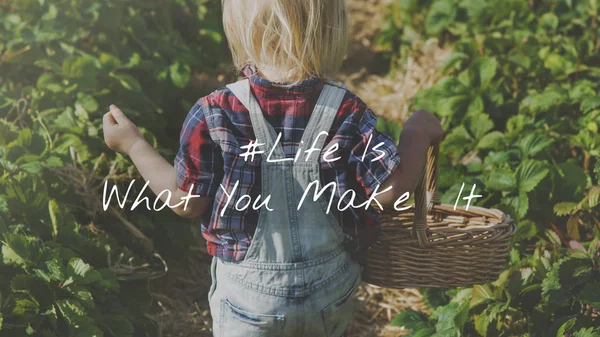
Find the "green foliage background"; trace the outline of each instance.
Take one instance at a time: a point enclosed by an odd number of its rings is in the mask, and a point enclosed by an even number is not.
[[[143,317],[149,308],[147,283],[136,279],[152,276],[162,265],[153,255],[155,246],[164,255],[180,255],[190,242],[189,225],[167,212],[105,212],[99,207],[104,179],[125,189],[136,174],[128,160],[107,150],[101,138],[101,118],[108,104],[117,102],[134,121],[164,156],[173,158],[183,117],[177,118],[199,94],[190,83],[195,72],[218,67],[224,49],[218,1],[198,0],[18,0],[0,0],[0,336],[152,336],[157,329]],[[389,51],[385,56],[397,66],[413,51],[413,41],[432,38],[454,49],[441,71],[446,75],[434,87],[417,95],[412,108],[425,108],[439,115],[448,134],[441,149],[440,186],[446,203],[453,203],[462,183],[478,185],[479,206],[500,208],[517,220],[519,230],[514,238],[507,269],[495,283],[464,289],[422,291],[431,313],[404,311],[392,323],[408,328],[413,336],[600,336],[600,260],[599,245],[600,161],[598,127],[600,120],[600,36],[598,0],[393,0],[378,43]],[[379,127],[397,137],[400,125],[381,120]],[[143,183],[133,185],[132,194],[141,191]]]
[[[110,1],[84,0],[0,0],[0,337],[37,336],[83,337],[92,336],[152,336],[157,330],[144,317],[149,308],[148,283],[142,279],[154,275],[163,265],[153,256],[153,247],[158,247],[163,255],[182,253],[190,241],[190,226],[168,212],[148,212],[140,209],[122,214],[114,208],[105,213],[101,207],[102,182],[107,180],[125,190],[136,176],[134,168],[128,160],[107,150],[101,132],[102,117],[111,103],[117,103],[141,128],[146,138],[153,144],[169,145],[169,150],[160,150],[167,157],[173,158],[185,113],[193,105],[184,99],[199,95],[189,86],[194,71],[215,68],[219,62],[223,44],[220,24],[219,3],[200,0],[132,0]],[[131,193],[139,193],[143,184],[136,183]]]
[[[433,88],[419,93],[413,103],[413,108],[424,108],[437,114],[443,122],[447,135],[441,147],[440,187],[445,191],[443,202],[453,204],[463,181],[469,186],[476,184],[483,197],[477,205],[502,209],[518,221],[518,231],[513,240],[509,264],[499,280],[491,284],[446,291],[422,290],[432,315],[406,310],[392,322],[410,330],[412,336],[600,336],[600,255],[599,251],[600,225],[598,218],[600,195],[600,173],[598,124],[600,120],[600,38],[598,0],[529,1],[525,0],[396,0],[390,5],[387,22],[378,41],[390,51],[388,57],[396,64],[412,52],[411,43],[419,39],[435,38],[454,49],[441,70],[446,75]]]

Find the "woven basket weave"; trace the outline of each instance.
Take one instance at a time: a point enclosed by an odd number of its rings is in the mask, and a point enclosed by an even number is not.
[[[496,280],[504,268],[508,254],[510,238],[514,235],[516,228],[510,217],[499,210],[470,206],[468,212],[463,205],[454,210],[454,205],[440,204],[437,185],[438,169],[437,160],[439,148],[435,146],[429,149],[427,169],[417,187],[414,194],[415,203],[414,212],[399,212],[390,207],[385,208],[379,213],[383,234],[378,238],[378,242],[369,249],[363,279],[368,283],[387,288],[445,288],[487,283]]]

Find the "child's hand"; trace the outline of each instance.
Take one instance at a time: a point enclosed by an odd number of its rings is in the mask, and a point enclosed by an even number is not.
[[[124,114],[119,108],[114,105],[110,105],[110,111],[105,114],[103,118],[103,129],[105,141],[109,148],[117,152],[127,155],[129,155],[131,149],[136,142],[144,139],[140,131]]]
[[[413,127],[422,132],[429,137],[430,141],[430,145],[435,145],[439,143],[442,139],[444,134],[441,124],[438,118],[429,112],[425,110],[418,110],[405,122],[404,128],[409,127]]]

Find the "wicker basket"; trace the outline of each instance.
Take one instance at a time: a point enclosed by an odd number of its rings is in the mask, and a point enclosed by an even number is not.
[[[437,189],[437,168],[438,146],[429,149],[427,170],[416,188],[414,213],[394,211],[393,207],[385,208],[380,213],[383,234],[378,238],[378,242],[368,250],[363,279],[368,283],[387,288],[445,288],[486,283],[496,280],[505,266],[509,247],[509,241],[517,229],[509,216],[498,210],[471,206],[466,211],[464,205],[454,210],[454,205],[440,204]]]

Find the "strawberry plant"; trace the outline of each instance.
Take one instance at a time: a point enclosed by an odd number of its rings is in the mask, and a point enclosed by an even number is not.
[[[148,279],[160,275],[166,267],[154,247],[163,255],[178,254],[190,242],[189,225],[168,212],[121,212],[114,201],[106,211],[102,207],[102,185],[106,181],[124,188],[136,177],[131,163],[123,157],[115,155],[105,147],[100,130],[103,115],[110,103],[117,103],[139,125],[147,139],[155,145],[169,143],[170,151],[161,150],[167,156],[174,156],[180,128],[191,101],[200,96],[189,85],[195,71],[216,67],[222,43],[218,15],[218,4],[203,0],[135,0],[113,1],[28,0],[16,1],[0,0],[0,337],[35,336],[56,337],[119,336],[153,336],[156,330],[144,317],[149,309]],[[133,189],[139,191],[144,183],[139,178]]]
[[[409,311],[400,314],[393,323],[410,329],[413,336],[600,336],[598,246],[600,235],[600,173],[598,124],[600,120],[599,80],[600,76],[600,33],[598,0],[533,1],[521,0],[452,0],[416,1],[393,1],[389,11],[389,19],[378,41],[390,51],[390,58],[396,62],[410,53],[410,42],[416,39],[437,38],[439,43],[452,45],[453,51],[442,67],[444,78],[431,88],[418,94],[413,103],[413,108],[424,108],[438,114],[448,135],[442,143],[440,165],[440,187],[443,191],[442,202],[453,204],[463,182],[478,185],[479,206],[502,209],[518,221],[518,231],[513,241],[510,260],[506,270],[495,283],[444,292],[424,290],[424,295],[431,308],[431,315]]]

